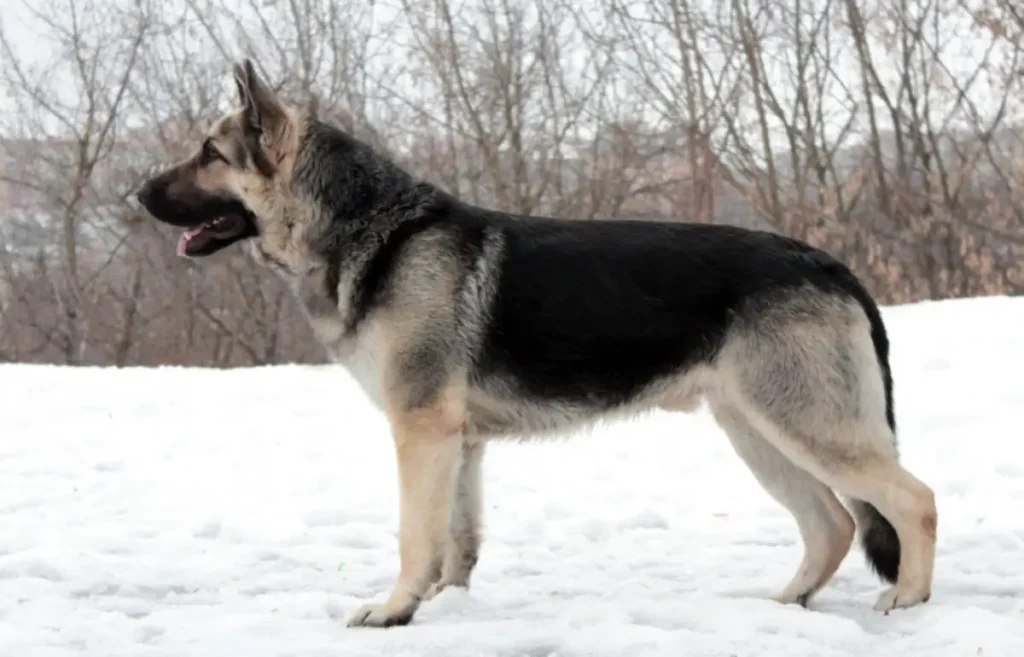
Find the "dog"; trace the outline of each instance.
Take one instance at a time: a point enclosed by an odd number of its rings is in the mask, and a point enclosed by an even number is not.
[[[468,587],[481,547],[482,460],[489,441],[547,438],[651,410],[691,412],[705,402],[735,450],[770,496],[793,515],[804,543],[803,563],[775,600],[804,606],[833,576],[858,533],[870,567],[891,585],[873,607],[885,612],[930,600],[938,517],[933,490],[899,464],[887,333],[877,305],[850,269],[823,251],[778,234],[723,225],[623,220],[587,221],[511,214],[470,204],[413,175],[353,136],[281,100],[247,60],[233,66],[239,108],[216,121],[194,154],[143,183],[137,199],[156,220],[183,229],[176,249],[181,256],[200,259],[237,244],[285,281],[331,360],[343,364],[389,423],[396,452],[399,486],[399,572],[387,600],[355,610],[348,626],[385,627],[409,624],[421,603],[449,586]]]

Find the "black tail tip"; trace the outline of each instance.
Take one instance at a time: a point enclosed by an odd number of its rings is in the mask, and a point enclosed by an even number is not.
[[[889,583],[895,583],[898,577],[900,561],[900,544],[898,536],[892,524],[874,507],[864,503],[863,516],[864,525],[861,534],[861,541],[869,565],[876,574]]]

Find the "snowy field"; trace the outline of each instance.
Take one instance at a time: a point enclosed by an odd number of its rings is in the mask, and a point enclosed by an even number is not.
[[[759,488],[705,412],[689,416],[659,414],[554,444],[494,446],[487,455],[486,540],[471,592],[449,590],[422,606],[412,626],[387,630],[345,628],[345,617],[362,603],[384,598],[397,572],[397,505],[392,450],[384,418],[369,408],[343,372],[334,368],[281,367],[229,372],[178,369],[122,370],[0,366],[0,656],[323,657],[590,657],[826,657],[835,656],[1022,657],[1024,644],[1024,300],[999,298],[923,304],[885,310],[891,333],[899,428],[904,462],[937,491],[940,517],[936,579],[930,604],[884,616],[870,609],[884,585],[869,572],[857,546],[809,611],[765,599],[786,584],[802,555],[792,519]],[[587,456],[568,479],[555,473],[583,453]]]

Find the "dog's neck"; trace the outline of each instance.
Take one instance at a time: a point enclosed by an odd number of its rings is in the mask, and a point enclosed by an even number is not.
[[[271,196],[284,200],[273,209],[275,220],[265,222],[268,228],[255,242],[249,252],[257,261],[273,270],[283,278],[308,316],[319,339],[330,351],[339,351],[341,343],[350,338],[356,322],[350,316],[351,296],[383,244],[406,222],[420,217],[439,196],[434,186],[418,180],[364,143],[314,119],[307,119],[302,141],[296,154],[289,187]]]

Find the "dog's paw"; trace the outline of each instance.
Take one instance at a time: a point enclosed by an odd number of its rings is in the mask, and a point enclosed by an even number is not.
[[[350,616],[347,622],[347,627],[364,627],[383,628],[408,625],[411,621],[417,608],[416,604],[393,605],[389,602],[382,604],[367,604],[360,608]]]
[[[814,592],[806,591],[791,591],[788,589],[771,597],[772,600],[780,604],[787,605],[796,605],[807,608]]]
[[[928,602],[930,598],[930,592],[926,591],[911,591],[901,590],[898,586],[894,586],[882,594],[878,599],[874,606],[875,610],[887,613],[895,609],[911,607],[920,604]]]

